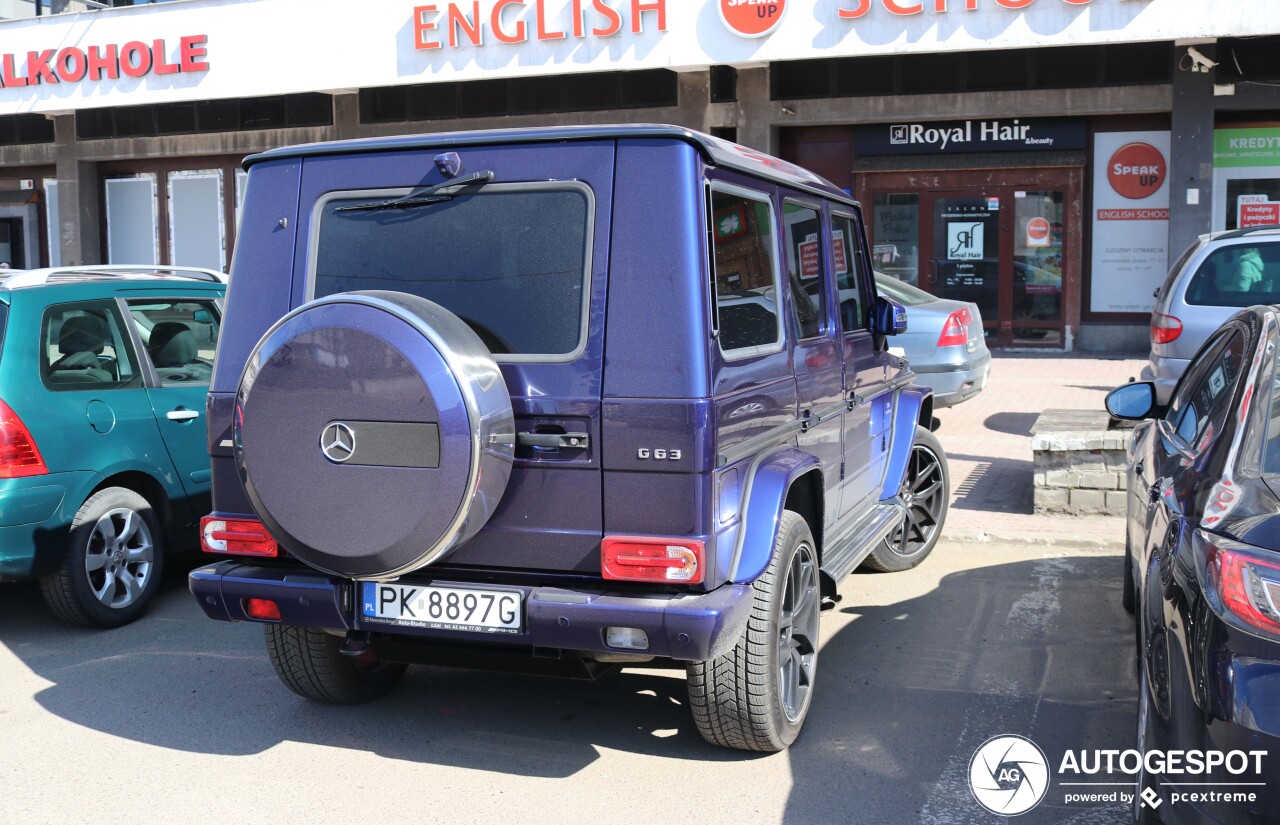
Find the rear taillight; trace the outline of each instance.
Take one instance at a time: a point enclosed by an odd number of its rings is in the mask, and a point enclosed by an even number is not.
[[[15,478],[47,474],[47,468],[28,429],[17,415],[8,405],[0,400],[0,478]]]
[[[946,346],[965,345],[968,340],[968,327],[973,319],[972,314],[968,308],[963,308],[953,312],[947,317],[937,344],[939,346]]]
[[[1154,344],[1169,344],[1178,338],[1184,329],[1182,323],[1178,318],[1160,313],[1152,313],[1150,332],[1151,339]]]
[[[210,516],[201,519],[201,542],[202,550],[207,553],[269,557],[279,556],[278,545],[261,522],[249,519],[235,519]]]
[[[704,577],[704,544],[700,540],[627,536],[614,536],[604,538],[601,548],[602,574],[605,579],[633,581],[690,584],[702,582]]]
[[[1203,531],[1197,531],[1197,539],[1203,543],[1210,596],[1227,615],[1252,628],[1280,637],[1280,558],[1272,558],[1262,553],[1243,549],[1240,544]]]

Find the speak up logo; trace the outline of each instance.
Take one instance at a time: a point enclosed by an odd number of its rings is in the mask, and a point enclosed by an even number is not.
[[[1031,740],[1015,735],[1002,735],[988,740],[979,747],[972,757],[969,768],[969,784],[974,797],[981,806],[992,813],[1003,816],[1017,816],[1034,808],[1045,798],[1050,782],[1050,773],[1047,760],[1042,750]]]

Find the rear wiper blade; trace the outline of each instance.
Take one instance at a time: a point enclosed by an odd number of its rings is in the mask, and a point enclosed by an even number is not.
[[[336,212],[359,211],[370,211],[412,208],[451,200],[459,193],[455,192],[444,192],[445,189],[485,185],[495,178],[495,173],[487,169],[472,174],[415,190],[402,197],[396,199],[358,204],[338,208]]]

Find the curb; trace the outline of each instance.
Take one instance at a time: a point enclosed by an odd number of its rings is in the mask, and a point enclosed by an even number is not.
[[[1099,536],[1084,536],[1077,533],[1067,533],[1038,531],[1031,533],[1009,529],[988,530],[969,528],[951,528],[944,526],[941,541],[960,544],[1008,544],[1069,549],[1104,551],[1110,553],[1122,553],[1126,547],[1122,538],[1113,539]],[[1123,521],[1117,518],[1118,527],[1122,535]]]

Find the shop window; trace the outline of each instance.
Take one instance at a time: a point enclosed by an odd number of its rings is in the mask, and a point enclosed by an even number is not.
[[[1113,47],[1104,51],[1104,82],[1109,85],[1155,83],[1166,83],[1171,81],[1172,69],[1174,60],[1172,43],[1141,43]]]
[[[678,105],[678,78],[675,72],[661,69],[644,71],[578,74],[543,77],[422,84],[402,87],[363,88],[358,94],[361,123],[383,123],[569,112],[598,111],[622,108],[646,108]]]
[[[895,93],[895,57],[870,57],[853,59],[840,59],[834,61],[834,91],[836,95],[849,96],[886,95]]]
[[[710,67],[710,99],[712,103],[737,102],[737,81],[738,73],[736,68],[729,66],[718,65]]]
[[[652,71],[628,72],[617,73],[620,86],[621,108],[656,108],[676,105],[678,101],[678,74],[665,70]]]
[[[738,138],[737,135],[738,131],[736,127],[711,127],[710,134],[714,137],[736,143]]]
[[[171,104],[157,107],[157,126],[160,134],[177,134],[195,132],[197,128],[197,105],[193,102]]]
[[[1100,85],[1100,63],[1103,47],[1097,46],[1085,46],[1081,47],[1048,47],[1037,50],[1035,56],[1036,71],[1034,77],[1037,86],[1041,88],[1062,88],[1087,87]]]
[[[333,119],[331,95],[315,93],[293,95],[163,104],[78,111],[76,118],[78,139],[85,140],[266,129],[332,125]]]
[[[510,80],[510,114],[536,114],[563,111],[565,107],[565,93],[563,81],[558,77],[548,78],[537,77]]]
[[[146,173],[127,177],[106,179],[105,186],[107,218],[108,263],[142,265],[159,263],[157,211],[156,204],[156,174]]]
[[[899,87],[902,94],[935,93],[960,91],[965,88],[964,81],[967,67],[972,65],[975,71],[981,72],[983,56],[958,53],[945,53],[914,56],[899,62]]]
[[[11,116],[0,117],[0,145],[11,145],[49,143],[54,141],[54,126],[52,120],[43,115],[15,115]]]
[[[114,130],[117,135],[134,137],[139,136],[153,136],[157,134],[156,115],[156,106],[146,106],[124,107],[114,110]]]
[[[619,96],[617,78],[611,74],[584,73],[565,78],[566,90],[566,108],[571,111],[584,111],[613,109],[619,107]]]
[[[795,99],[828,97],[833,95],[831,76],[834,61],[825,59],[789,61],[770,64],[773,99]]]
[[[975,54],[966,79],[967,89],[974,91],[992,91],[1024,88],[1032,70],[1032,52],[1028,50],[1006,50]]]
[[[505,80],[483,80],[468,83],[465,93],[459,96],[458,105],[459,117],[490,117],[506,115],[508,109],[508,98],[507,93],[509,82]]]
[[[919,193],[876,193],[873,197],[872,222],[872,265],[875,270],[912,285],[920,286],[919,258],[920,200]]]
[[[1227,82],[1251,79],[1262,80],[1280,80],[1280,37],[1271,36],[1245,39],[1223,39],[1218,42],[1218,66],[1215,70],[1218,82]]]
[[[172,265],[202,267],[222,272],[225,268],[226,236],[223,215],[222,170],[175,171],[168,175],[169,239],[169,257]]]

